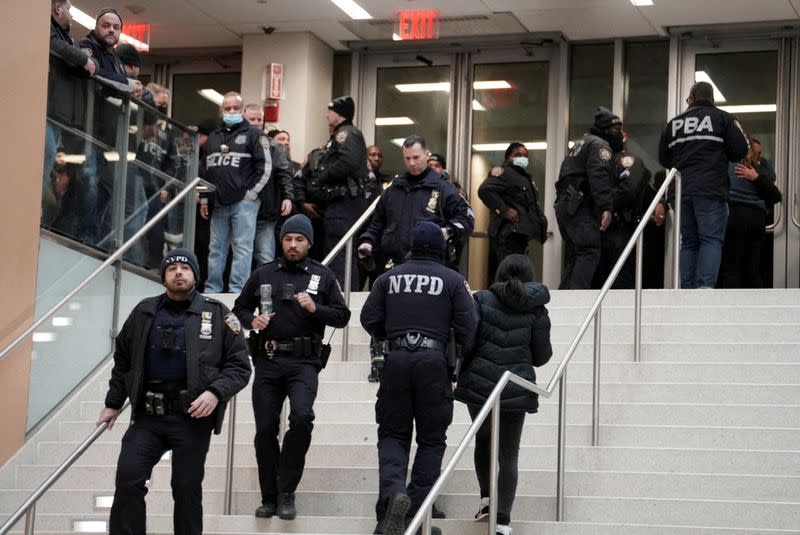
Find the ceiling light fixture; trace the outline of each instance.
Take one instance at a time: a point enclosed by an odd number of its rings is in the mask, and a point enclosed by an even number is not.
[[[395,86],[397,90],[403,93],[426,92],[432,92],[437,91],[446,92],[450,91],[450,82],[437,82],[435,83],[422,83],[400,84],[396,84]]]
[[[758,105],[740,105],[720,106],[719,108],[732,114],[762,113],[773,113],[777,111],[777,104],[760,104]]]
[[[716,102],[727,102],[725,97],[719,88],[705,71],[695,71],[695,82],[707,82],[712,86],[714,94],[714,98]]]
[[[379,117],[375,119],[375,126],[389,126],[412,125],[416,123],[409,117]]]
[[[472,109],[475,111],[486,111],[486,109],[480,102],[475,99],[472,102]]]
[[[196,91],[199,95],[217,105],[221,107],[224,96],[216,90],[207,88]]]
[[[473,150],[477,152],[503,152],[507,149],[511,142],[499,142],[495,143],[473,144]],[[530,141],[528,142],[524,142],[525,147],[529,150],[547,150],[547,143],[543,141]]]
[[[405,138],[393,138],[392,140],[391,138],[391,143],[399,147],[402,147],[405,140]]]
[[[509,89],[512,87],[507,81],[503,80],[499,80],[493,81],[477,81],[473,83],[473,89],[478,90]]]
[[[631,0],[631,4],[634,6],[638,7],[647,6],[653,6],[654,4],[653,0]]]
[[[331,0],[337,7],[343,11],[354,20],[364,20],[374,18],[366,10],[353,0]]]
[[[82,11],[73,4],[69,10],[73,20],[82,26],[90,30],[94,30],[96,25],[95,18]],[[141,52],[149,52],[149,45],[138,40],[124,33],[121,33],[119,42],[130,44]]]

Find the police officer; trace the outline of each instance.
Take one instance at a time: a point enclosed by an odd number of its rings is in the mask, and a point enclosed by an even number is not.
[[[329,346],[323,348],[322,339],[326,325],[342,328],[351,316],[332,270],[306,257],[314,238],[311,222],[305,215],[299,214],[288,219],[281,228],[282,257],[260,267],[251,275],[235,303],[234,312],[245,327],[250,328],[251,349],[255,370],[252,398],[256,424],[255,446],[262,500],[262,505],[255,510],[256,517],[271,517],[277,513],[281,519],[292,520],[296,517],[295,490],[301,478],[310,441],[314,418],[313,406],[318,386],[318,372],[326,363]],[[288,396],[290,403],[289,429],[285,435],[282,449],[278,443],[279,419],[284,399]]]
[[[411,230],[418,221],[425,220],[432,221],[437,224],[446,240],[459,241],[469,236],[474,228],[474,220],[469,206],[453,185],[428,166],[429,153],[425,139],[418,135],[411,135],[404,141],[402,149],[406,171],[394,179],[390,187],[382,193],[378,204],[366,231],[361,235],[358,253],[361,260],[366,259],[379,247],[388,262],[394,265],[404,262],[409,252]]]
[[[601,105],[595,112],[594,126],[576,143],[562,163],[559,178],[556,184],[557,195],[554,207],[560,232],[566,249],[566,263],[560,289],[591,289],[594,274],[600,260],[601,248],[601,234],[610,226],[612,215],[612,204],[610,178],[610,167],[614,151],[622,151],[623,144],[622,123],[619,117]]]
[[[329,253],[349,230],[364,211],[368,204],[365,196],[371,187],[367,165],[367,150],[363,135],[352,123],[355,111],[355,105],[352,97],[344,96],[330,102],[326,116],[331,134],[310,187],[322,190],[327,198],[327,205],[324,222],[325,236],[325,254]],[[339,254],[330,265],[341,284],[344,280],[345,264],[345,254]],[[351,280],[355,286],[359,278],[357,267],[354,262],[351,266]]]
[[[454,330],[455,340],[462,340],[467,351],[477,325],[476,309],[466,281],[458,274],[443,265],[446,243],[441,229],[435,222],[423,221],[413,228],[411,239],[411,255],[410,260],[380,276],[364,304],[360,317],[363,327],[375,338],[387,340],[390,349],[382,374],[375,410],[378,426],[379,496],[376,508],[378,523],[375,533],[394,535],[403,533],[407,514],[415,514],[438,477],[445,448],[445,433],[452,420],[453,398],[445,351],[450,329]],[[409,484],[406,483],[412,434],[415,423],[418,447]]]
[[[238,319],[220,302],[202,295],[194,289],[199,270],[196,256],[190,250],[174,249],[163,260],[161,267],[162,282],[166,288],[165,294],[143,300],[133,309],[117,338],[109,389],[97,425],[106,422],[111,429],[127,397],[132,404],[131,424],[124,436],[117,466],[115,494],[110,516],[110,534],[145,534],[145,507],[146,484],[155,465],[167,451],[172,451],[172,489],[174,500],[174,533],[180,535],[199,535],[203,532],[202,485],[205,461],[212,431],[220,433],[227,400],[247,385],[251,372],[246,345]]]
[[[738,122],[728,113],[714,106],[713,87],[707,82],[697,82],[692,87],[687,101],[688,109],[668,122],[661,136],[659,150],[659,161],[666,169],[677,168],[681,174],[682,186],[681,209],[681,238],[680,267],[682,288],[714,288],[722,256],[722,249],[728,215],[728,197],[730,185],[728,171],[728,162],[736,162],[745,157],[749,149],[749,144]]]
[[[503,166],[496,166],[491,169],[489,175],[479,188],[478,195],[490,211],[491,215],[488,231],[491,251],[489,280],[493,281],[497,266],[509,254],[525,254],[529,240],[533,239],[541,243],[547,240],[547,220],[538,203],[538,194],[535,183],[527,170],[529,164],[528,151],[524,144],[514,141],[506,148]]]

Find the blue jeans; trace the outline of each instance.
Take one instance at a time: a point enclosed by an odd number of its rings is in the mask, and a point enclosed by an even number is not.
[[[107,208],[108,197],[100,194],[100,180],[102,175],[106,170],[107,161],[101,149],[87,142],[85,153],[85,161],[81,169],[82,187],[81,195],[82,203],[82,220],[78,234],[78,240],[94,245],[98,244],[101,237],[100,232],[101,216]]]
[[[224,287],[223,277],[229,246],[233,248],[233,255],[229,283],[229,293],[240,293],[246,281],[250,275],[257,217],[260,204],[260,200],[250,200],[244,199],[236,203],[229,205],[215,204],[211,219],[208,266],[209,274],[205,286],[205,293],[221,293]]]
[[[681,205],[681,244],[680,255],[681,287],[686,289],[715,287],[722,256],[722,251],[729,210],[727,201],[719,199],[696,197],[683,197]]]
[[[147,199],[143,184],[142,178],[133,166],[128,165],[125,204],[125,212],[124,241],[129,240],[137,231],[143,227],[146,222],[148,209]],[[140,240],[132,246],[124,256],[127,261],[140,265],[142,264],[142,241]]]
[[[257,266],[273,261],[276,255],[275,231],[276,221],[261,220],[257,222],[255,240],[255,250],[254,254]]]

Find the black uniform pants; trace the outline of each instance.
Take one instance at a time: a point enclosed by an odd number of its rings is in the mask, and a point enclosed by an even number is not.
[[[567,213],[567,202],[560,201],[555,204],[555,211],[559,228],[565,247],[565,261],[564,272],[559,289],[591,289],[594,274],[600,262],[601,250],[601,233],[591,209],[585,201],[579,207],[573,215]]]
[[[397,492],[408,493],[412,503],[409,514],[415,514],[440,474],[442,461],[446,446],[446,431],[452,420],[453,412],[453,396],[444,356],[440,351],[425,349],[414,351],[399,349],[391,352],[382,371],[375,409],[378,428],[379,495],[376,507],[377,520],[381,521],[385,513],[389,498]],[[412,469],[410,482],[406,484],[412,435],[416,424],[417,450]]]
[[[760,267],[762,256],[761,252],[766,234],[767,215],[765,211],[759,207],[739,204],[730,204],[730,210],[725,237],[721,267],[721,278],[720,285],[724,288],[764,288]]]
[[[179,535],[201,535],[203,530],[202,485],[205,461],[214,424],[214,417],[195,420],[185,415],[148,416],[138,413],[134,422],[124,435],[117,466],[115,495],[111,510],[109,531],[110,535],[144,535],[146,531],[146,513],[145,496],[148,491],[144,484],[151,476],[153,468],[167,451],[172,451],[172,472],[171,485],[174,502],[174,534]]]
[[[595,274],[593,287],[597,289],[602,287],[622,253],[635,230],[635,224],[622,221],[615,219],[605,232],[601,233],[601,259]],[[616,289],[633,289],[635,285],[635,248],[628,257],[611,288]]]
[[[252,400],[256,426],[255,446],[262,499],[262,503],[275,502],[278,492],[294,492],[302,476],[305,463],[305,457],[310,445],[314,419],[313,405],[318,391],[318,374],[316,366],[311,362],[279,355],[272,358],[256,357],[254,381],[252,388]],[[285,433],[282,448],[278,441],[281,410],[287,395],[290,403],[289,428]]]
[[[527,250],[529,239],[527,236],[510,232],[510,225],[504,225],[496,238],[490,238],[490,256],[488,280],[489,286],[494,282],[497,269],[505,257],[511,254],[525,254]],[[509,231],[502,231],[507,228]]]
[[[325,254],[327,255],[350,229],[366,208],[366,201],[362,198],[341,197],[331,202],[325,212],[324,230]],[[362,287],[364,282],[360,280],[358,265],[358,258],[356,250],[358,239],[358,232],[353,238],[353,259],[351,267],[351,287],[356,291]],[[345,260],[346,252],[343,248],[338,255],[333,259],[329,266],[335,274],[340,284],[344,287]]]

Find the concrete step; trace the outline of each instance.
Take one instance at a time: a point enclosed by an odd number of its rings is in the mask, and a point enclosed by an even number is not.
[[[710,448],[724,450],[782,450],[795,451],[800,443],[800,428],[794,427],[769,428],[763,427],[722,427],[717,425],[703,426],[634,425],[605,424],[600,427],[603,446],[674,448]],[[327,422],[315,422],[312,441],[316,443],[348,444],[357,443],[377,444],[377,427],[375,423],[359,422],[333,423]],[[542,422],[534,417],[527,419],[522,436],[522,444],[555,446],[557,439],[557,429],[555,424]],[[69,442],[82,441],[94,430],[93,422],[59,422],[60,440]],[[591,425],[568,423],[566,437],[568,445],[586,446],[591,443]],[[251,444],[255,435],[255,425],[251,423],[239,423],[236,428],[236,441]],[[124,433],[127,424],[121,420],[114,428],[100,437],[97,443],[119,443]],[[448,444],[457,445],[465,435],[469,427],[467,423],[454,423],[448,429]],[[212,437],[212,443],[224,443],[226,435],[222,434]]]
[[[661,499],[705,499],[780,502],[792,501],[800,495],[800,476],[667,473],[645,472],[582,471],[568,470],[566,477],[566,491],[568,495],[619,497],[634,497],[644,496]],[[378,471],[373,457],[368,467],[335,467],[329,463],[318,467],[307,464],[299,489],[303,491],[354,492],[371,492],[377,489]],[[55,487],[62,489],[80,488],[87,481],[106,481],[109,488],[113,484],[116,467],[107,465],[92,466],[76,466],[63,476]],[[548,470],[533,470],[521,468],[519,473],[518,494],[537,494],[554,492],[556,481],[555,466]],[[257,471],[252,457],[237,462],[233,472],[236,490],[259,490]],[[476,486],[476,476],[472,469],[455,470],[445,486],[444,492],[456,493]],[[171,466],[164,461],[154,468],[151,478],[151,490],[170,490]],[[18,471],[18,483],[21,487],[26,481],[46,476],[54,470],[56,466],[19,466]],[[225,480],[225,467],[206,465],[205,482],[207,489],[221,489]],[[331,513],[323,501],[317,514]]]
[[[572,446],[567,448],[566,464],[572,470],[589,471],[682,472],[713,474],[755,474],[785,476],[800,476],[800,451],[760,451],[672,448],[644,448]],[[375,443],[338,444],[317,442],[315,436],[306,458],[309,465],[318,466],[328,463],[334,466],[366,466],[377,467],[377,451]],[[556,465],[556,449],[549,445],[522,445],[519,454],[519,465],[524,468],[546,470]],[[77,461],[76,465],[115,465],[120,451],[120,443],[97,443]],[[44,443],[39,446],[41,463],[66,458],[77,447],[77,443]],[[250,465],[254,458],[254,448],[251,442],[235,442],[234,465]],[[211,444],[206,464],[221,466],[226,463],[226,442],[219,441]],[[472,469],[474,449],[469,447],[459,463],[458,468]],[[455,450],[455,446],[449,446],[444,457],[449,460]]]
[[[570,522],[595,523],[597,518],[603,518],[603,523],[691,526],[696,529],[703,527],[722,529],[722,533],[740,533],[729,528],[738,528],[760,533],[770,530],[797,531],[800,526],[800,503],[744,502],[714,500],[701,500],[595,497],[567,497],[565,508]],[[250,514],[227,516],[210,513],[204,518],[204,533],[367,533],[376,526],[371,510],[360,516],[312,516],[302,510],[302,495],[298,495],[299,517],[294,521],[288,522],[277,519],[257,519]],[[462,502],[469,505],[462,510],[458,505],[458,501],[442,503],[452,518],[435,522],[447,534],[476,533],[485,532],[486,525],[470,521],[477,502],[474,494]],[[71,531],[72,523],[75,519],[107,521],[107,514],[63,515],[38,514],[36,527],[45,531]],[[551,497],[532,497],[528,500],[521,496],[515,505],[515,516],[518,509],[542,522],[554,519],[556,501]],[[149,514],[148,519],[148,532],[167,533],[172,530],[172,514]],[[516,533],[536,533],[536,525],[527,526],[525,522],[512,520]],[[354,496],[342,496],[341,505],[345,513],[359,506]],[[374,503],[374,492],[365,493],[363,507]]]

